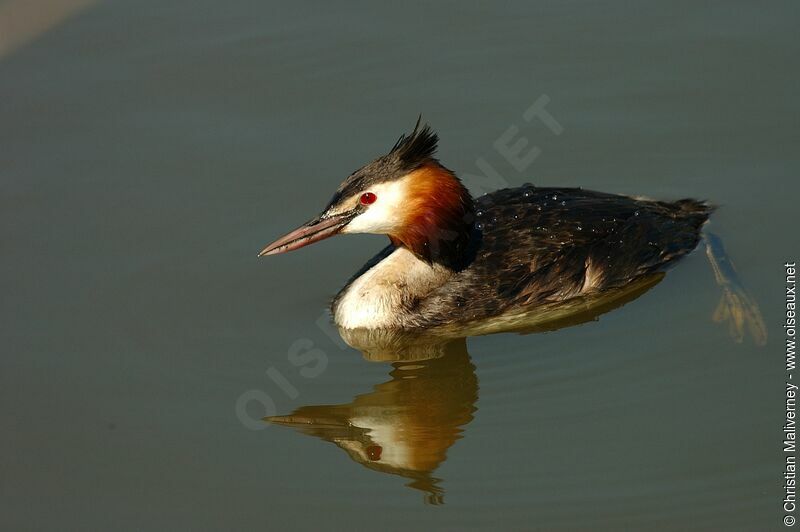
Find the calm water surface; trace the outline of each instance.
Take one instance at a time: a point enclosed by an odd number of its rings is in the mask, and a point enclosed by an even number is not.
[[[114,1],[0,1],[0,242],[2,246],[2,411],[0,525],[7,530],[433,529],[598,530],[776,530],[782,527],[782,263],[800,250],[793,224],[799,188],[797,3],[698,5],[521,2],[492,7],[475,2],[394,5],[306,3],[292,6],[254,1]],[[260,247],[317,212],[348,173],[388,149],[422,112],[441,135],[440,158],[462,176],[480,175],[488,163],[510,184],[567,185],[670,199],[689,196],[709,199],[723,206],[712,221],[764,315],[771,336],[765,347],[733,342],[725,325],[710,320],[721,294],[703,252],[694,252],[646,295],[594,321],[544,334],[483,336],[451,345],[442,359],[385,362],[345,345],[324,314],[328,300],[362,263],[385,244],[381,236],[340,237],[288,255],[256,260]],[[495,150],[493,143],[513,126],[542,153],[520,172]],[[522,115],[541,95],[563,133]],[[272,414],[297,431],[263,422]],[[486,183],[471,178],[476,193]]]

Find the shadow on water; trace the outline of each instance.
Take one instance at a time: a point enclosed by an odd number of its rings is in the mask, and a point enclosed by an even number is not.
[[[444,490],[433,473],[446,459],[448,449],[459,439],[475,413],[479,387],[475,369],[467,350],[466,337],[503,332],[531,333],[550,331],[595,320],[601,315],[637,298],[661,281],[663,274],[656,274],[619,290],[608,292],[596,299],[578,299],[567,306],[543,307],[532,313],[472,324],[462,329],[432,331],[424,335],[371,330],[340,330],[341,337],[370,361],[391,363],[390,380],[377,385],[371,392],[356,396],[350,403],[335,405],[312,405],[300,407],[290,414],[265,418],[268,422],[293,428],[300,432],[335,444],[349,455],[352,460],[375,471],[402,476],[412,481],[406,485],[424,492],[428,503],[439,504],[443,502]]]

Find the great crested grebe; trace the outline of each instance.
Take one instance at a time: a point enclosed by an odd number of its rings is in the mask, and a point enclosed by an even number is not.
[[[389,235],[390,244],[366,264],[332,300],[333,321],[341,328],[394,329],[426,329],[475,322],[616,289],[662,269],[695,249],[713,206],[690,198],[670,203],[571,188],[544,188],[529,186],[499,190],[474,200],[461,181],[435,158],[438,136],[426,125],[418,123],[411,135],[402,135],[390,152],[354,172],[343,182],[321,214],[263,249],[258,256],[284,253],[340,233],[373,233]]]

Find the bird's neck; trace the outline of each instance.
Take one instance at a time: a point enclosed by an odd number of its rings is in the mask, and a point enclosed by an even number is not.
[[[433,161],[414,171],[414,198],[408,207],[407,222],[403,228],[389,235],[390,240],[397,247],[405,247],[420,259],[433,264],[437,264],[456,271],[461,269],[469,262],[470,246],[472,240],[474,216],[474,203],[470,194],[453,172]]]
[[[432,291],[446,283],[454,274],[453,270],[440,264],[422,260],[405,246],[399,246],[387,256],[348,284],[335,298],[332,307],[335,321],[338,326],[345,329],[377,329],[406,328],[410,327],[413,314],[411,307],[416,302],[428,296]]]

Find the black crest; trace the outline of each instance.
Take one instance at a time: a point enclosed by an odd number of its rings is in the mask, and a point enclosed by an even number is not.
[[[438,135],[426,124],[422,126],[422,117],[420,116],[412,133],[400,137],[389,153],[380,157],[352,173],[340,186],[326,209],[329,209],[343,199],[364,191],[374,184],[398,179],[434,159],[438,141]]]
[[[397,158],[404,170],[409,171],[419,167],[429,160],[434,158],[438,143],[438,135],[426,124],[421,127],[422,118],[420,115],[412,133],[407,136],[403,134],[394,145],[389,155]]]

